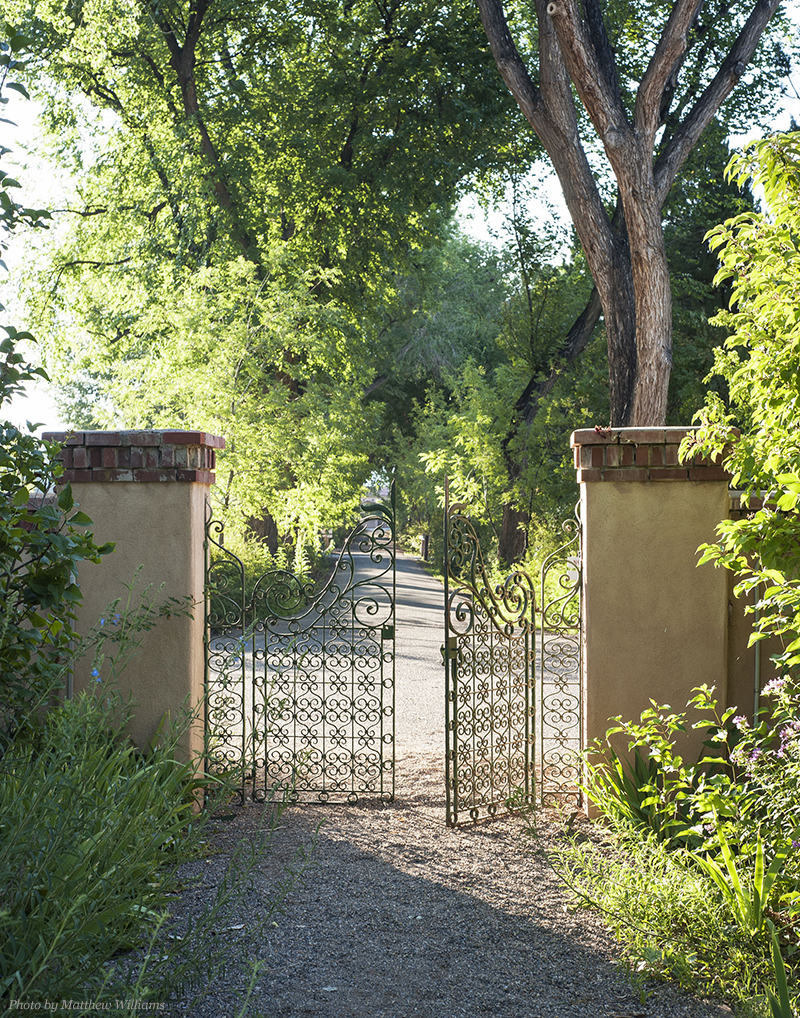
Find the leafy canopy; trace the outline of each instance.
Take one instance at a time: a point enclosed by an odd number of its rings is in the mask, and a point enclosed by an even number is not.
[[[717,279],[731,281],[731,308],[715,319],[732,333],[715,360],[714,372],[728,384],[731,407],[726,407],[721,397],[711,393],[699,416],[701,425],[696,442],[702,449],[721,455],[752,511],[745,519],[726,521],[719,528],[720,543],[705,547],[704,557],[732,569],[740,579],[740,590],[759,590],[758,639],[774,634],[784,638],[783,666],[794,669],[800,664],[800,548],[796,507],[800,504],[800,265],[800,133],[789,133],[753,143],[732,160],[727,174],[741,184],[748,181],[763,190],[766,211],[742,213],[711,232],[709,238],[721,261]]]

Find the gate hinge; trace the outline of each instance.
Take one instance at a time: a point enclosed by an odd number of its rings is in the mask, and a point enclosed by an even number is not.
[[[382,628],[382,640],[394,640],[395,636],[395,627],[392,625],[384,625]]]

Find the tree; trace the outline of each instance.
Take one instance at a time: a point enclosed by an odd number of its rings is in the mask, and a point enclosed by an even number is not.
[[[257,478],[276,518],[289,522],[289,504],[321,509],[322,481],[348,499],[369,471],[369,438],[376,426],[375,386],[408,352],[400,331],[385,326],[405,313],[407,282],[444,232],[463,180],[477,166],[491,167],[515,129],[513,103],[497,79],[471,3],[463,0],[444,12],[433,2],[263,4],[228,0],[77,4],[40,2],[33,5],[12,0],[10,8],[31,22],[39,56],[35,88],[66,158],[77,171],[78,194],[62,217],[73,221],[46,274],[33,282],[41,331],[48,332],[52,373],[68,381],[73,423],[212,425],[232,439],[220,461],[220,479],[235,473],[225,504],[256,516]],[[80,125],[87,107],[104,113]]]
[[[83,561],[100,562],[100,557],[114,549],[112,545],[97,546],[86,527],[92,520],[76,509],[69,484],[54,496],[55,479],[63,469],[57,459],[61,448],[37,438],[30,427],[25,431],[0,418],[0,754],[19,729],[35,722],[39,711],[53,693],[60,692],[76,633],[72,625],[82,596],[76,582],[78,565]],[[0,342],[0,414],[9,400],[23,391],[25,383],[47,376],[42,369],[29,364],[17,348],[19,343],[33,338],[10,325],[2,325],[5,336]],[[5,171],[0,169],[0,252],[7,246],[9,236],[19,227],[46,228],[49,212],[27,207],[14,199],[12,189],[21,185]],[[16,78],[23,68],[22,59],[30,41],[0,21],[0,104],[7,104],[4,88],[27,94]]]
[[[554,464],[543,452],[550,445],[568,453],[570,431],[609,419],[608,368],[598,359],[603,330],[579,329],[572,323],[584,321],[593,283],[578,244],[558,271],[553,268],[557,252],[564,249],[565,237],[548,238],[549,226],[532,220],[527,213],[526,190],[522,190],[513,210],[514,261],[509,254],[507,273],[517,279],[517,293],[509,300],[507,320],[499,341],[509,359],[516,381],[516,390],[511,392],[508,412],[503,415],[507,428],[501,440],[507,468],[505,505],[500,533],[500,558],[509,564],[524,554],[529,526],[542,511],[553,515],[556,491],[561,492],[560,516],[570,512],[575,492],[564,483],[569,475],[574,489],[574,469],[568,456]],[[706,232],[728,217],[752,208],[751,198],[725,179],[724,169],[730,158],[723,125],[714,121],[691,152],[663,207],[664,235],[673,294],[674,361],[668,393],[667,424],[685,424],[705,401],[703,381],[714,363],[714,348],[724,341],[724,330],[707,322],[727,301],[729,294],[726,284],[713,284],[718,262],[703,240]]]
[[[123,245],[112,242],[122,219],[127,237],[146,253],[139,235],[146,232],[151,252],[190,264],[209,264],[223,257],[245,257],[265,276],[275,241],[285,242],[306,265],[339,271],[335,295],[360,302],[366,289],[381,289],[387,264],[396,267],[438,233],[467,173],[498,163],[497,151],[515,132],[512,102],[493,75],[488,50],[477,34],[477,16],[465,0],[444,11],[431,0],[399,0],[387,5],[365,1],[266,5],[245,0],[183,0],[169,4],[137,0],[121,8],[109,0],[88,4],[57,3],[10,0],[9,9],[30,23],[37,42],[38,79],[30,79],[81,178],[84,244],[92,232],[110,253]],[[86,103],[79,96],[106,115],[85,122]],[[87,164],[86,133],[101,156]]]
[[[721,106],[741,82],[780,0],[756,0],[745,13],[732,12],[726,0],[703,5],[702,0],[682,0],[654,5],[661,31],[653,25],[649,8],[610,4],[605,13],[599,0],[535,0],[531,45],[538,49],[538,66],[532,57],[526,61],[512,37],[501,0],[477,0],[484,28],[499,70],[555,168],[597,290],[576,327],[573,343],[596,321],[602,307],[608,346],[611,422],[614,426],[664,424],[672,359],[672,324],[669,274],[662,225],[662,207],[682,165]],[[575,109],[574,87],[604,152],[617,186],[617,200],[612,212],[592,169],[590,144],[582,139],[585,118]],[[785,59],[774,60],[771,71],[766,61],[758,69],[774,87],[776,69],[785,68]],[[749,88],[763,88],[757,77]],[[649,38],[657,38],[655,48],[647,45]]]

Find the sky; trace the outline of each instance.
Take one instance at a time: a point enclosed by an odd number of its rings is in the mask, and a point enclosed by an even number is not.
[[[36,150],[40,147],[37,122],[37,105],[13,92],[7,92],[8,101],[1,114],[16,125],[0,124],[0,143],[12,151],[3,158],[2,168],[13,174],[19,170],[25,188],[19,192],[21,200],[35,207],[57,209],[65,207],[71,184],[63,171],[46,162]],[[43,425],[36,430],[58,430],[64,426],[48,386],[44,382],[26,387],[27,396],[17,398],[4,408],[4,416],[21,426],[27,421]],[[503,233],[503,211],[496,209],[487,214],[474,195],[466,195],[459,207],[459,218],[464,231],[479,240],[492,243]],[[568,216],[555,175],[542,182],[539,217],[547,221],[559,216],[568,223]],[[789,128],[792,115],[800,123],[800,99],[790,83],[789,95],[781,108],[777,110],[772,126],[776,131]],[[24,236],[15,239],[5,259],[12,271],[29,255],[31,249]],[[2,286],[6,292],[2,302],[10,307],[4,318],[19,325],[19,318],[14,319],[14,301],[6,286]],[[739,146],[762,132],[731,139],[734,146]],[[800,22],[800,0],[788,5]]]

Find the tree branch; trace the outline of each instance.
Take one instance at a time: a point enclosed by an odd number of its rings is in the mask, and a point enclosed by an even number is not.
[[[619,95],[615,96],[608,87],[606,71],[602,66],[576,0],[550,0],[546,10],[557,36],[564,62],[577,92],[606,148],[617,149],[632,134],[625,110]]]
[[[529,76],[527,69],[518,52],[509,30],[503,8],[502,0],[478,0],[478,5],[484,29],[501,76],[519,104],[521,110],[538,135],[545,124],[542,122],[546,114],[540,93]]]
[[[544,147],[556,171],[570,213],[591,268],[597,268],[599,262],[610,259],[613,248],[613,237],[606,211],[581,142],[569,78],[554,30],[546,15],[546,0],[535,0],[539,26],[540,76],[541,90],[534,85],[512,39],[503,10],[502,0],[478,0],[483,25],[500,73]]]
[[[594,287],[585,308],[568,332],[559,350],[547,376],[543,379],[538,375],[533,376],[514,404],[511,426],[500,444],[509,477],[513,477],[519,467],[511,457],[510,445],[519,430],[520,420],[529,427],[538,412],[541,402],[553,389],[560,378],[586,348],[602,313],[601,303],[597,289]]]
[[[99,268],[112,267],[126,264],[132,261],[132,257],[129,256],[125,258],[113,261],[103,261],[87,259],[78,259],[67,262],[60,266],[50,291],[54,293],[57,288],[63,274],[67,269],[78,266],[87,266],[93,268]]]
[[[687,34],[696,17],[703,0],[678,0],[674,5],[637,92],[634,113],[634,125],[646,140],[645,145],[652,147],[656,132],[661,121],[662,95],[676,67],[682,60],[687,47]]]
[[[526,424],[530,424],[537,412],[539,402],[552,391],[557,381],[586,348],[602,313],[601,303],[597,289],[594,287],[585,308],[568,332],[547,377],[538,381],[533,377],[514,405],[515,412],[519,413]]]
[[[605,83],[614,101],[622,104],[621,93],[614,52],[607,34],[601,5],[599,0],[584,0],[587,27]]]
[[[738,83],[753,56],[767,25],[777,10],[781,0],[759,0],[716,75],[687,115],[656,162],[654,172],[659,202],[663,203],[676,176],[692,149],[722,104]]]

